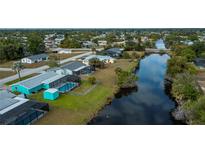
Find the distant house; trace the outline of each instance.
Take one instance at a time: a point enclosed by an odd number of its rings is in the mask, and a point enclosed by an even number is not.
[[[200,69],[205,68],[205,58],[196,58],[194,61],[195,65],[200,68]]]
[[[12,85],[11,84],[11,89],[14,93],[16,91],[21,93],[23,94],[27,94],[27,95],[38,92],[39,91],[44,89],[46,90],[50,88],[55,88],[59,90],[60,88],[64,87],[68,84],[69,86],[69,82],[79,82],[80,78],[76,76],[67,74],[61,74],[56,72],[50,71],[49,72],[45,72],[41,74],[30,78],[16,83]]]
[[[106,46],[107,45],[107,41],[105,40],[99,40],[98,42],[98,46]]]
[[[88,48],[96,47],[96,44],[94,42],[90,41],[84,41],[82,44],[83,47]]]
[[[48,59],[48,55],[44,53],[43,54],[31,55],[33,56],[26,57],[22,59],[21,60],[22,63],[32,64],[33,63],[37,63],[43,61],[47,61]]]
[[[8,125],[6,124],[13,125],[23,125],[30,124],[42,117],[43,115],[49,111],[49,105],[46,103],[42,103],[34,101],[31,101],[27,99],[19,97],[5,90],[1,91],[0,92],[0,124],[3,125]]]
[[[91,56],[87,56],[87,57],[83,59],[83,63],[87,65],[89,65],[89,61],[94,58],[96,58],[105,63],[114,63],[115,61],[115,59],[109,56],[95,55],[89,55]]]
[[[58,53],[61,54],[71,54],[72,52],[72,50],[70,49],[64,49],[62,48],[58,50]]]
[[[122,54],[124,50],[121,48],[111,48],[104,51],[105,54],[110,56],[113,57],[120,57]]]

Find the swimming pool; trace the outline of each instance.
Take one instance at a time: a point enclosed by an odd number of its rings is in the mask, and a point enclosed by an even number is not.
[[[69,82],[65,84],[58,88],[59,92],[65,93],[66,92],[70,91],[79,85],[77,84],[79,83],[73,82]]]

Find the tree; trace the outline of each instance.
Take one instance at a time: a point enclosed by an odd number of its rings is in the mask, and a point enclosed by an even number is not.
[[[192,62],[196,57],[196,56],[195,52],[191,49],[190,48],[186,48],[182,50],[177,52],[177,55],[180,56],[186,57],[186,58],[188,62]]]
[[[130,56],[128,52],[123,52],[122,57],[125,59],[130,59]]]
[[[169,75],[172,77],[175,77],[176,75],[176,74],[185,72],[186,71],[188,66],[187,65],[187,59],[184,57],[179,56],[176,56],[172,57],[172,58],[168,60],[167,73]]]
[[[172,88],[171,92],[172,94],[177,100],[182,101],[189,101],[187,100],[193,101],[197,100],[197,99],[200,94],[199,88],[198,88],[197,84],[194,79],[193,76],[187,73],[182,73],[184,74],[178,74],[174,80],[173,81]]]
[[[203,56],[202,55],[205,51],[205,43],[203,42],[196,42],[191,46],[192,50],[194,50],[197,56],[199,57]]]
[[[50,55],[49,58],[48,64],[50,68],[57,67],[59,66],[59,61],[58,63],[59,59],[56,55]]]
[[[29,53],[33,54],[37,54],[42,53],[45,51],[45,47],[43,41],[43,37],[41,37],[39,33],[35,32],[33,32],[29,34],[28,37],[28,49]]]
[[[20,81],[21,79],[21,77],[20,72],[23,70],[24,66],[23,65],[20,61],[18,62],[13,63],[12,70],[13,70],[18,74],[19,78]]]
[[[205,124],[205,96],[201,96],[195,101],[189,101],[183,105],[183,108],[186,112],[186,116],[188,120],[188,123],[191,124]]]
[[[91,84],[95,84],[96,82],[96,78],[94,76],[90,76],[88,79],[88,82]]]
[[[94,69],[99,68],[104,68],[105,67],[105,63],[102,61],[101,61],[97,58],[93,58],[89,60],[89,65],[93,67]]]
[[[24,56],[24,52],[23,47],[18,40],[8,39],[0,39],[0,62],[4,62],[5,61],[18,59],[23,57]]]
[[[137,78],[133,73],[129,71],[125,71],[120,68],[116,68],[115,70],[117,77],[117,85],[121,88],[129,88],[134,87],[136,86],[136,82]]]
[[[69,38],[65,38],[62,42],[60,46],[60,47],[65,48],[80,48],[81,46],[80,42],[79,42],[75,39]]]

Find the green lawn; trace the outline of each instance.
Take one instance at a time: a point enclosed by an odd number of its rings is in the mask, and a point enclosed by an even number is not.
[[[52,111],[48,113],[48,116],[46,116],[42,119],[37,122],[36,124],[86,124],[108,101],[106,99],[112,95],[112,91],[111,91],[107,88],[101,85],[97,85],[95,89],[89,93],[83,96],[75,96],[71,94],[67,93],[68,94],[61,94],[59,98],[58,99],[53,101],[45,100],[43,98],[43,92],[31,95],[30,98],[33,99],[43,102],[48,102]],[[59,113],[61,113],[60,117],[61,116],[63,115],[62,119],[59,117]]]
[[[23,80],[30,78],[39,74],[35,73],[27,76],[21,77],[21,80]],[[20,81],[19,79],[14,80],[6,83],[4,84],[8,86],[11,85]]]
[[[80,86],[73,90],[74,93],[82,93],[86,92],[86,90],[90,89],[93,85],[86,80],[82,80]]]

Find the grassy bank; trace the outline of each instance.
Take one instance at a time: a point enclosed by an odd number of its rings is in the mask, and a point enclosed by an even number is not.
[[[100,82],[92,91],[85,95],[81,96],[77,96],[70,94],[72,93],[62,94],[57,100],[53,101],[48,101],[43,99],[42,94],[43,93],[38,93],[34,95],[31,96],[32,99],[38,100],[40,101],[49,103],[51,110],[47,115],[35,123],[38,124],[85,124],[91,120],[98,112],[101,109],[108,103],[109,103],[118,89],[116,85],[116,77],[115,70],[117,67],[121,67],[123,69],[127,70],[131,70],[136,66],[137,62],[135,61],[131,61],[128,59],[119,59],[116,63],[107,65],[105,69],[99,69],[92,75]],[[87,80],[87,77],[83,77],[83,80]],[[75,89],[74,91],[79,91],[79,89]],[[86,84],[84,84],[85,87],[89,86]],[[86,88],[82,87],[81,90]]]

